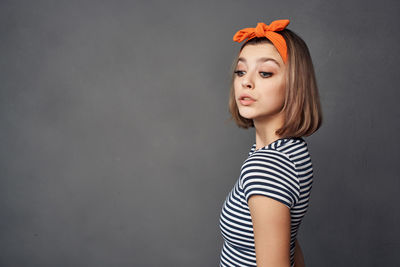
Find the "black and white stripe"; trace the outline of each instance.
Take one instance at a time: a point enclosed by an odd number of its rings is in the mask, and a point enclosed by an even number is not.
[[[294,260],[295,242],[298,229],[307,210],[313,179],[313,172],[311,158],[305,140],[300,138],[281,138],[262,148],[255,150],[256,144],[253,144],[247,158],[243,163],[239,177],[223,203],[219,224],[224,242],[220,257],[220,266],[256,266],[253,229],[248,202],[249,196],[258,194],[267,196],[284,204],[290,209],[291,219],[290,261],[292,267],[294,266]]]

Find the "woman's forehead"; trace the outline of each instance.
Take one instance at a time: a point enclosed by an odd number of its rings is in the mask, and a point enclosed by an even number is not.
[[[238,59],[238,63],[241,62],[245,63],[245,64],[249,62],[260,63],[268,62],[277,64],[279,66],[284,63],[283,62],[279,53],[273,45],[268,43],[264,43],[262,44],[252,45],[248,45],[243,48],[239,55]]]

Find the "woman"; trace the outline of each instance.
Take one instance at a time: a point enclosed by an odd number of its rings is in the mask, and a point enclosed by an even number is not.
[[[312,161],[303,136],[309,136],[320,128],[322,121],[322,113],[313,65],[307,46],[297,34],[286,28],[290,20],[277,20],[268,25],[261,22],[254,28],[245,28],[235,34],[233,40],[239,42],[248,39],[242,46],[234,62],[229,104],[229,109],[233,119],[240,128],[255,127],[255,141],[242,165],[239,178],[223,204],[219,223],[224,242],[220,257],[220,266],[235,266],[282,267],[305,266],[299,242],[296,238],[301,221],[307,210],[313,179]]]

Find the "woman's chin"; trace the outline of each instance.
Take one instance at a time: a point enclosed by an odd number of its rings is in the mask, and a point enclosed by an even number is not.
[[[248,112],[239,112],[239,113],[241,116],[242,117],[246,119],[252,119],[254,118],[254,114],[252,114]]]

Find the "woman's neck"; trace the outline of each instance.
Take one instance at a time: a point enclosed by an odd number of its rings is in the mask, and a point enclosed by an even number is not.
[[[275,133],[276,130],[280,128],[283,124],[284,120],[284,113],[278,113],[280,114],[276,114],[272,117],[269,117],[261,119],[253,119],[254,127],[255,127],[256,143],[256,149],[258,149],[262,147],[264,147],[270,144],[281,137]]]

